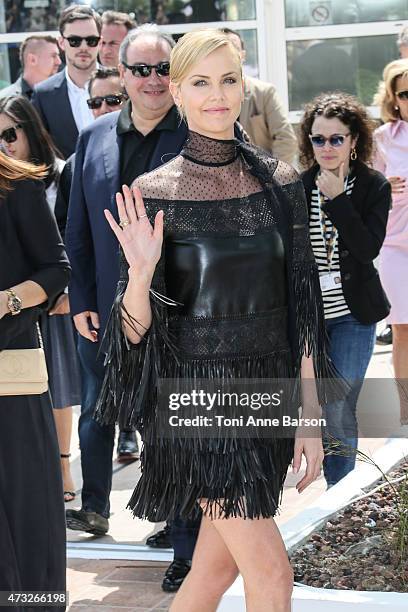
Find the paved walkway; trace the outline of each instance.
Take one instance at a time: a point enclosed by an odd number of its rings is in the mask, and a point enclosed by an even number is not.
[[[162,591],[160,585],[164,571],[172,557],[171,551],[163,551],[157,557],[152,550],[142,546],[146,538],[163,526],[132,518],[126,506],[139,475],[139,462],[124,466],[115,463],[111,501],[112,513],[109,533],[101,538],[68,530],[68,583],[70,610],[80,609],[89,610],[97,607],[99,611],[112,612],[116,610],[126,612],[142,612],[168,610],[172,598]],[[289,473],[285,485],[281,514],[277,518],[277,523],[281,525],[307,506],[325,490],[325,483],[322,477],[317,480],[300,496],[294,487],[301,476]],[[390,347],[377,348],[370,366],[368,376],[387,378],[392,376]],[[74,478],[79,490],[81,482],[78,441],[74,439],[72,445]],[[373,452],[383,444],[384,439],[361,439],[360,448],[366,452]],[[74,508],[80,507],[80,494],[76,500],[65,506]],[[392,408],[397,415],[396,398],[393,398]],[[391,408],[388,404],[387,411],[391,414]]]

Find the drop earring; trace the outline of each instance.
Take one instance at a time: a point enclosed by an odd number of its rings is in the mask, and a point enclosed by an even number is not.
[[[357,158],[357,153],[355,148],[354,147],[351,151],[350,159],[353,161],[355,161]]]

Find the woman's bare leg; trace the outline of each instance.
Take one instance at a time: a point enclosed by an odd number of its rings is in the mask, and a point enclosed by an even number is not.
[[[400,402],[400,409],[401,423],[408,424],[408,324],[392,324],[393,338],[393,361],[395,377],[398,383],[398,387]]]
[[[244,581],[247,612],[291,612],[291,598],[293,587],[293,573],[281,535],[273,519],[254,519],[230,518],[213,520],[212,523],[235,561]]]
[[[235,580],[238,574],[238,569],[222,538],[209,518],[203,517],[192,561],[192,567],[176,596],[170,608],[170,612],[215,612],[223,594]]]
[[[62,455],[70,455],[70,450],[72,427],[72,407],[66,407],[61,409],[54,409],[53,411],[56,427],[60,453]],[[63,458],[61,456],[61,465],[63,484],[63,491],[75,492],[75,487],[71,473],[69,457]]]
[[[170,612],[215,612],[222,595],[240,572],[244,581],[247,612],[290,612],[293,586],[293,574],[281,535],[273,519],[262,519],[254,520],[238,518],[221,519],[210,519],[204,515],[192,563],[192,568],[170,608]]]

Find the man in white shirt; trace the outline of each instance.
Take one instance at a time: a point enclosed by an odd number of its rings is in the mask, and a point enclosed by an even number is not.
[[[36,86],[34,90],[32,101],[39,112],[45,127],[50,134],[56,146],[64,158],[68,157],[74,152],[79,132],[93,122],[93,115],[87,104],[88,94],[88,82],[96,67],[98,53],[100,44],[101,22],[100,16],[92,9],[84,5],[73,5],[63,11],[59,23],[60,37],[58,42],[61,49],[65,53],[66,63],[66,69]]]

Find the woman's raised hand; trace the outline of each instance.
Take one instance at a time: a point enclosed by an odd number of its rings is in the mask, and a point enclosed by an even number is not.
[[[344,170],[345,166],[344,162],[340,164],[338,177],[332,171],[328,170],[322,169],[316,181],[316,183],[319,189],[323,194],[325,196],[330,199],[333,199],[345,191],[345,185],[344,181],[345,177],[345,173]]]
[[[160,259],[163,239],[163,211],[159,211],[156,215],[153,228],[148,218],[140,191],[136,186],[130,190],[128,186],[123,185],[123,195],[119,191],[116,195],[119,219],[119,225],[109,211],[105,209],[104,213],[123,250],[130,269],[139,275],[152,277],[157,263]]]

